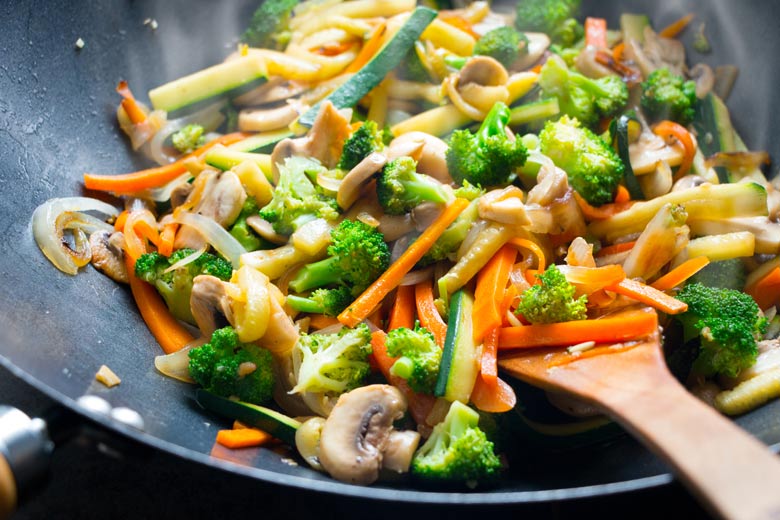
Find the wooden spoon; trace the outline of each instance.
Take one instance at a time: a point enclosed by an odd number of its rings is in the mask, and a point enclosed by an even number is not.
[[[573,358],[566,350],[537,349],[525,351],[499,360],[500,367],[510,374],[533,385],[549,390],[567,392],[594,404],[620,424],[650,450],[671,466],[679,479],[712,514],[729,519],[780,519],[780,460],[762,443],[715,410],[688,392],[668,371],[660,346],[659,333],[655,334],[641,341],[613,346],[617,352]]]

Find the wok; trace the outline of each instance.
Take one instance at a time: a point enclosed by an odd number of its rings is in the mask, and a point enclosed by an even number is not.
[[[415,489],[403,484],[374,485],[371,489],[342,484],[305,467],[289,465],[282,455],[263,449],[233,454],[232,461],[210,456],[216,431],[225,423],[201,410],[192,399],[193,387],[162,377],[152,365],[159,348],[138,314],[128,290],[88,267],[76,279],[60,273],[45,259],[34,243],[29,222],[33,209],[48,198],[82,193],[81,174],[86,170],[106,173],[131,171],[148,165],[143,159],[133,155],[115,123],[116,82],[125,78],[139,95],[159,84],[220,61],[231,49],[257,2],[211,2],[204,0],[100,2],[96,0],[39,2],[27,0],[1,4],[3,29],[0,33],[0,177],[3,187],[0,208],[4,245],[0,250],[0,272],[3,296],[0,300],[0,362],[17,375],[57,401],[126,436],[185,459],[266,482],[338,495],[423,503],[520,504],[608,494],[663,485],[673,480],[666,466],[625,434],[606,446],[576,450],[563,457],[550,456],[544,464],[528,468],[519,463],[496,488],[459,493]],[[751,149],[767,149],[774,158],[780,156],[780,144],[770,138],[780,131],[772,99],[780,74],[770,57],[780,49],[773,3],[756,0],[737,2],[653,1],[585,1],[582,12],[605,17],[615,27],[620,12],[648,12],[656,26],[662,26],[691,11],[704,21],[714,49],[710,56],[690,54],[689,59],[714,64],[738,63],[741,75],[728,102],[735,124]],[[140,412],[146,424],[143,432],[79,408],[75,399],[85,394],[98,394],[115,406],[125,406]],[[740,418],[736,422],[769,445],[780,443],[780,402],[774,402]],[[94,373],[105,363],[123,378],[120,386],[109,391],[94,381]],[[73,46],[79,37],[86,43],[80,51]]]

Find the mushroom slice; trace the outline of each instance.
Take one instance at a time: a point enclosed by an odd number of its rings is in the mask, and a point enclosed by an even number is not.
[[[291,101],[280,106],[272,107],[266,107],[251,109],[244,109],[239,113],[238,124],[239,131],[250,132],[261,132],[275,130],[283,128],[292,123],[305,110],[305,106],[300,103],[295,101]]]
[[[453,182],[446,163],[446,154],[448,146],[445,142],[437,137],[423,132],[413,131],[402,135],[393,139],[389,146],[390,153],[396,149],[404,150],[407,147],[414,150],[417,155],[412,157],[417,161],[417,171],[428,175],[445,184],[449,184]],[[411,156],[411,154],[405,153],[401,155]]]
[[[117,282],[125,283],[129,283],[129,279],[123,253],[124,235],[120,232],[109,233],[108,231],[98,231],[91,234],[89,238],[89,242],[91,253],[91,262],[93,266]]]
[[[523,201],[523,191],[514,186],[509,186],[503,189],[491,191],[479,198],[478,207],[480,218],[504,224],[515,226],[525,226],[531,223],[526,211]]]
[[[516,71],[520,71],[528,69],[535,65],[543,56],[551,44],[550,38],[546,33],[530,32],[524,33],[528,39],[527,52],[520,55],[517,60],[510,65],[510,70]]]
[[[361,190],[365,183],[387,163],[387,158],[382,154],[374,152],[366,157],[346,174],[339,186],[336,199],[339,206],[343,209],[348,209],[359,197]]]
[[[190,301],[190,305],[193,316],[202,334],[209,337],[218,327],[226,322],[233,323],[233,315],[229,296],[224,282],[218,278],[210,275],[199,275],[194,278]]]
[[[349,483],[367,485],[377,481],[382,465],[383,455],[393,428],[393,422],[402,417],[407,405],[404,397],[399,390],[392,386],[379,384],[360,387],[341,396],[322,429],[319,451],[320,462],[329,474],[339,480]]]
[[[399,473],[404,473],[408,472],[413,456],[416,451],[420,441],[420,435],[417,431],[407,430],[402,431],[394,430],[389,435],[384,455],[382,468]]]
[[[296,449],[306,462],[314,469],[322,471],[323,469],[319,459],[319,448],[322,429],[325,423],[325,419],[321,417],[312,417],[303,422],[300,427],[296,430],[295,437],[295,441]]]

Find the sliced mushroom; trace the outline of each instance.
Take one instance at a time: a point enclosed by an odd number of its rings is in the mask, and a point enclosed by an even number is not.
[[[185,183],[178,185],[171,193],[170,202],[172,210],[180,206],[185,203],[185,202],[193,191],[193,184],[189,183]]]
[[[91,234],[89,238],[89,242],[91,253],[91,262],[93,266],[117,282],[125,283],[129,283],[128,275],[123,253],[124,235],[120,232],[109,233],[108,231],[98,231]]]
[[[246,220],[247,225],[255,231],[258,235],[272,243],[280,245],[286,244],[289,239],[287,236],[281,235],[275,232],[272,224],[258,215],[250,215]]]
[[[382,154],[374,152],[366,157],[346,174],[339,186],[336,199],[339,206],[343,209],[348,209],[359,198],[361,190],[367,181],[371,179],[373,175],[383,168],[388,159]]]
[[[518,58],[509,68],[513,71],[522,71],[530,68],[536,64],[542,58],[544,54],[551,45],[551,41],[548,35],[544,33],[530,32],[524,33],[528,39],[527,52],[522,54]]]
[[[414,148],[418,155],[414,157],[417,162],[417,171],[428,175],[445,184],[449,184],[453,182],[452,178],[449,173],[446,162],[446,154],[448,147],[444,141],[427,133],[414,131],[407,133],[395,138],[390,144],[388,153],[391,154],[395,148],[402,149],[406,147]],[[403,154],[410,156],[410,154]]]
[[[227,290],[223,281],[211,275],[199,275],[194,278],[190,301],[190,305],[193,316],[202,334],[209,337],[219,327],[233,322],[233,315]]]
[[[312,468],[318,470],[324,470],[319,460],[319,448],[322,429],[325,423],[325,419],[321,417],[312,417],[303,422],[300,427],[296,430],[295,437],[295,443],[297,451]]]
[[[650,131],[643,131],[637,142],[629,144],[629,155],[632,168],[636,176],[652,173],[656,170],[658,163],[665,162],[670,166],[677,166],[682,163],[684,155],[684,149],[676,140],[674,144],[670,145],[662,138],[654,134]]]
[[[389,435],[383,458],[382,468],[399,473],[405,473],[409,471],[410,464],[419,444],[421,435],[418,432],[410,430],[399,431],[394,429]]]
[[[330,475],[339,480],[355,484],[367,485],[376,481],[379,475],[388,441],[393,430],[393,422],[403,416],[407,406],[405,398],[398,389],[389,385],[368,385],[341,395],[322,429],[320,441],[319,458],[322,465]]]
[[[703,63],[699,63],[689,70],[689,77],[695,81],[696,85],[696,94],[697,98],[702,99],[710,92],[713,90],[715,83],[715,75],[712,69],[709,65]]]
[[[286,79],[281,77],[273,77],[260,86],[235,98],[233,101],[237,106],[251,106],[262,105],[286,100],[290,99],[303,93],[308,87],[303,83]]]
[[[458,94],[454,95],[452,88],[448,88],[448,92],[452,101],[457,105],[459,101],[455,99],[460,96],[460,101],[484,113],[488,112],[496,102],[507,102],[509,94],[507,84],[509,77],[508,73],[502,64],[495,59],[485,56],[477,56],[468,60],[457,76],[455,81],[451,81],[450,85]]]
[[[554,200],[565,195],[569,188],[567,175],[565,171],[553,165],[543,165],[537,175],[537,184],[529,191],[527,199],[527,204],[538,204],[543,206],[551,204]]]
[[[610,75],[614,75],[614,72],[609,68],[601,64],[596,58],[599,49],[592,46],[586,46],[577,56],[575,60],[575,67],[579,72],[588,77],[596,79],[605,77]]]
[[[531,223],[526,211],[523,201],[523,191],[514,186],[509,186],[503,189],[490,191],[478,199],[479,218],[513,226],[525,226]]]
[[[297,119],[306,107],[300,103],[295,101],[291,101],[280,106],[251,109],[244,109],[239,113],[238,124],[239,131],[250,132],[261,132],[281,129],[287,126]]]
[[[671,191],[679,191],[687,189],[697,187],[708,182],[705,178],[698,175],[686,175],[681,178],[674,183]]]

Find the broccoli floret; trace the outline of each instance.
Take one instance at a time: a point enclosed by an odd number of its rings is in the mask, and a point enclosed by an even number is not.
[[[179,152],[188,153],[193,151],[201,146],[205,143],[204,127],[198,124],[189,124],[173,134],[172,137],[172,144]]]
[[[368,357],[371,352],[371,332],[366,324],[361,323],[354,329],[343,327],[338,334],[302,334],[294,349],[293,356],[301,356],[296,385],[290,393],[311,392],[320,392],[332,395],[337,395],[361,386],[370,372]]]
[[[735,258],[734,259],[712,262],[707,265],[688,280],[692,283],[696,282],[709,287],[728,289],[740,290],[744,288],[746,280],[746,268],[741,258]]]
[[[194,278],[199,275],[211,275],[226,281],[232,277],[232,265],[228,261],[209,253],[202,253],[193,261],[172,270],[167,270],[172,266],[187,257],[196,253],[193,249],[184,248],[176,251],[168,258],[156,252],[143,254],[136,261],[134,268],[135,275],[140,279],[152,284],[163,298],[174,317],[192,324],[196,324],[190,308],[190,297]]]
[[[466,180],[464,180],[461,186],[455,189],[452,193],[458,198],[463,198],[470,201],[474,201],[485,193],[485,190],[479,187],[473,185]]]
[[[439,182],[430,176],[416,172],[416,161],[409,157],[401,157],[391,161],[384,166],[376,182],[376,190],[378,201],[387,214],[394,215],[402,215],[410,211],[423,202],[432,202],[440,204],[447,204],[454,196]]]
[[[335,220],[338,216],[338,206],[335,199],[319,192],[310,179],[326,169],[314,160],[301,157],[291,157],[286,159],[285,164],[278,164],[279,178],[271,201],[259,211],[260,216],[272,224],[275,231],[280,234],[289,235],[302,225],[316,218],[323,218],[327,220]]]
[[[561,56],[552,56],[545,63],[540,72],[539,84],[544,94],[551,96],[555,96],[558,100],[561,113],[577,118],[588,127],[592,127],[598,123],[601,118],[614,116],[627,105],[629,92],[627,87],[621,78],[615,75],[610,75],[597,79],[592,79],[568,68]]]
[[[641,105],[646,115],[653,120],[669,119],[683,125],[687,125],[691,123],[694,117],[697,102],[695,81],[685,81],[683,77],[674,74],[667,68],[661,68],[652,72],[642,84]]]
[[[298,311],[303,312],[321,314],[328,316],[336,316],[342,312],[353,300],[352,292],[349,287],[343,286],[331,289],[327,289],[321,288],[314,291],[307,297],[292,295],[287,295],[287,304],[292,308]]]
[[[332,242],[327,248],[328,258],[304,266],[289,283],[289,287],[297,293],[316,288],[334,286],[347,286],[353,296],[359,295],[383,272],[390,266],[390,252],[381,232],[361,221],[344,219],[331,233]]]
[[[705,376],[713,376],[720,373],[733,378],[742,370],[751,366],[755,363],[758,354],[757,341],[761,339],[766,330],[767,322],[754,300],[748,295],[737,290],[708,287],[698,283],[689,283],[678,293],[677,298],[688,304],[688,311],[674,316],[683,326],[684,342],[696,339],[700,341],[699,353],[693,365],[693,370]]]
[[[532,286],[521,295],[521,300],[515,312],[523,315],[530,323],[554,323],[587,319],[587,296],[583,295],[578,298],[574,298],[576,289],[566,278],[562,272],[553,263],[541,274],[535,276],[541,283]]]
[[[520,0],[516,6],[516,14],[515,25],[518,30],[525,31],[543,32],[549,35],[553,42],[567,47],[571,46],[583,36],[584,32],[582,26],[576,19],[580,5],[580,0]]]
[[[253,251],[270,247],[270,243],[265,240],[256,233],[248,226],[246,221],[249,216],[258,215],[260,210],[255,198],[250,196],[246,200],[238,217],[229,230],[230,234],[248,251]]]
[[[460,246],[465,239],[469,231],[479,216],[478,207],[476,198],[456,219],[441,235],[418,263],[418,266],[426,266],[438,261],[447,259],[451,260],[455,260],[455,256]]]
[[[275,47],[279,37],[279,33],[286,30],[288,22],[293,10],[298,3],[298,0],[264,0],[253,14],[248,27],[240,38],[242,42],[254,47],[272,48]]]
[[[501,63],[504,67],[508,67],[517,60],[518,57],[527,52],[528,39],[524,34],[519,32],[510,26],[500,26],[484,34],[477,42],[474,48],[473,54],[492,57]]]
[[[464,181],[483,187],[495,186],[505,184],[511,179],[514,169],[525,164],[528,152],[520,139],[511,140],[507,135],[506,130],[510,117],[510,110],[503,102],[496,102],[475,135],[466,129],[457,130],[452,134],[446,154],[446,160],[449,172],[454,180],[460,184]]]
[[[444,421],[435,426],[430,436],[414,455],[411,466],[412,475],[425,481],[440,482],[459,482],[469,484],[488,481],[498,477],[501,467],[500,460],[494,451],[494,445],[478,426],[479,414],[468,406],[455,400],[451,405]]]
[[[583,126],[575,119],[564,116],[556,122],[548,121],[540,134],[540,151],[566,172],[571,186],[588,202],[593,205],[601,205],[613,200],[615,191],[623,176],[625,167],[614,149],[591,131]]]
[[[384,148],[383,137],[382,133],[378,128],[376,122],[372,120],[367,120],[345,140],[343,147],[341,156],[337,168],[345,170],[350,170],[359,164],[362,160],[373,152],[378,151]]]
[[[235,330],[231,326],[214,331],[209,342],[199,347],[192,348],[189,353],[189,374],[204,389],[224,397],[237,396],[239,400],[256,404],[263,404],[271,399],[275,380],[272,355],[268,350],[251,343],[241,343]]]
[[[403,327],[394,329],[388,332],[386,340],[386,347],[389,355],[398,358],[390,369],[390,373],[406,380],[411,388],[418,393],[432,394],[438,377],[442,354],[442,350],[436,343],[433,334],[428,330],[417,323],[413,329]]]

